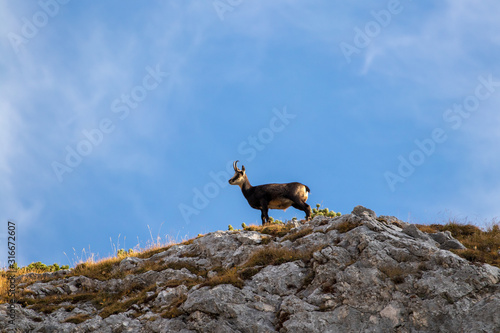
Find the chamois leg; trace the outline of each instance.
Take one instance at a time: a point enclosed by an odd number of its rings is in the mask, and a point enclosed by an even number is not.
[[[261,215],[262,225],[268,223],[269,219],[268,211],[268,207],[265,203],[264,205],[263,203],[261,211]]]
[[[300,210],[304,211],[306,214],[306,218],[305,216],[306,221],[310,220],[311,218],[311,209],[309,205],[305,202],[298,202],[300,203],[295,203],[291,206],[293,207]]]
[[[260,211],[262,212],[261,215],[262,225],[267,224],[269,220],[268,211],[263,209],[263,210]]]

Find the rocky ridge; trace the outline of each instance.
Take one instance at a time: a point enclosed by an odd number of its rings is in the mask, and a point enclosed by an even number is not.
[[[23,332],[500,332],[500,269],[486,264],[480,265],[469,262],[448,250],[464,248],[448,231],[431,234],[421,232],[416,226],[388,216],[378,216],[371,210],[358,206],[352,213],[332,218],[318,216],[304,224],[289,225],[283,233],[243,230],[213,232],[183,244],[175,245],[148,258],[126,257],[111,269],[109,278],[95,278],[64,271],[44,274],[39,281],[18,284],[23,297],[16,311],[16,331]],[[7,306],[3,303],[0,307],[0,331],[8,331]]]

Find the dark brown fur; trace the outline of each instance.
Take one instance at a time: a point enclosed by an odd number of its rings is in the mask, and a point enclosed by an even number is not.
[[[311,208],[306,202],[310,190],[307,186],[297,182],[278,184],[268,184],[256,186],[251,186],[245,172],[244,165],[240,171],[236,165],[238,160],[233,165],[236,174],[228,181],[232,185],[239,185],[243,194],[252,208],[261,210],[262,225],[269,221],[268,209],[286,209],[291,206],[306,213],[306,220],[309,220],[311,216]]]

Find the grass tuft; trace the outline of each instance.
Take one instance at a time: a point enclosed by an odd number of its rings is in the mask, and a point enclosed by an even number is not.
[[[105,281],[114,278],[122,278],[126,276],[122,271],[116,270],[113,273],[113,268],[117,266],[117,264],[124,258],[114,257],[110,257],[101,260],[97,262],[86,262],[78,264],[73,270],[69,276],[85,276],[89,278],[97,279],[101,281]]]
[[[484,230],[471,224],[463,224],[453,221],[443,225],[436,224],[426,225],[417,225],[418,229],[424,232],[431,233],[449,231],[452,235],[455,238],[463,244],[468,249],[460,250],[451,250],[456,254],[472,262],[479,263],[486,263],[500,268],[500,222],[493,222],[489,227]]]
[[[151,257],[156,254],[166,251],[171,247],[172,247],[172,244],[168,244],[170,245],[163,246],[159,246],[147,249],[142,252],[136,254],[136,258],[137,257],[141,259],[147,259]]]
[[[244,268],[239,271],[239,275],[241,279],[246,280],[250,279],[261,270],[255,267],[247,267],[245,268]]]
[[[288,262],[299,260],[307,260],[311,258],[313,252],[317,251],[319,249],[315,249],[310,251],[299,251],[273,246],[269,246],[260,249],[253,253],[251,256],[243,266],[244,268],[247,267],[263,266],[274,265],[279,265]]]
[[[292,223],[287,225],[285,224],[266,224],[261,226],[251,225],[245,228],[244,230],[249,231],[256,231],[262,234],[267,234],[274,237],[282,237],[286,235],[293,227]]]
[[[162,318],[170,319],[175,318],[183,314],[184,312],[178,308],[184,303],[184,302],[187,298],[187,296],[185,295],[179,295],[177,299],[173,301],[173,303],[165,310],[161,313]]]
[[[305,228],[299,231],[289,233],[283,237],[281,241],[284,241],[289,240],[293,242],[298,239],[310,234],[313,232],[313,228],[311,227],[307,227],[309,228]]]
[[[241,289],[244,285],[244,281],[241,278],[237,268],[231,268],[231,269],[223,271],[223,272],[209,279],[209,280],[202,284],[202,286],[208,286],[213,287],[217,285],[224,284],[230,284]]]
[[[360,224],[350,220],[347,220],[335,225],[333,225],[326,230],[326,232],[328,232],[332,230],[336,230],[340,233],[345,233],[359,226],[359,225]]]
[[[92,318],[90,315],[86,314],[77,314],[79,315],[72,316],[65,319],[64,322],[67,323],[79,324],[82,323],[87,320]]]

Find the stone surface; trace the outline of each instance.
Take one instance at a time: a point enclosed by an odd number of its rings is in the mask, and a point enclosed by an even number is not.
[[[259,292],[265,292],[282,296],[293,294],[301,286],[306,275],[306,269],[301,266],[302,262],[290,262],[277,266],[268,266],[263,269],[253,277],[249,284],[254,289]]]
[[[450,240],[446,240],[441,246],[441,249],[447,250],[454,249],[463,249],[467,248],[458,241],[459,240],[453,239],[448,239]]]
[[[136,268],[140,265],[143,260],[139,258],[135,257],[126,257],[120,262],[119,267],[120,270],[125,271],[131,270]]]
[[[446,242],[448,240],[452,239],[451,233],[448,231],[446,232],[442,232],[432,233],[428,234],[431,238],[440,244],[442,244]]]
[[[363,217],[367,216],[372,218],[375,219],[377,218],[376,213],[372,210],[364,207],[360,205],[357,205],[353,210],[351,214],[355,215],[359,217]]]
[[[67,297],[79,297],[76,302],[68,300],[44,311],[30,305],[16,305],[16,332],[356,332],[500,332],[500,269],[487,265],[473,264],[447,250],[464,248],[449,232],[423,233],[416,226],[389,216],[378,216],[369,209],[359,206],[350,214],[332,218],[317,217],[304,224],[295,223],[293,232],[302,236],[297,238],[274,237],[254,231],[216,231],[181,245],[175,245],[146,259],[131,257],[124,258],[113,269],[115,278],[99,279],[73,275],[71,271],[40,274],[38,281],[19,284],[19,293],[25,293],[29,303]],[[294,254],[302,254],[302,259],[281,259],[273,263],[249,267],[245,262],[261,249],[284,249]],[[112,313],[104,314],[102,306],[83,296],[90,294],[120,295],[115,303],[128,305]],[[0,332],[8,330],[7,306],[3,303],[0,307]],[[346,224],[353,226],[348,230],[336,230]],[[233,278],[223,279],[224,273]],[[74,323],[75,318],[84,318]]]

